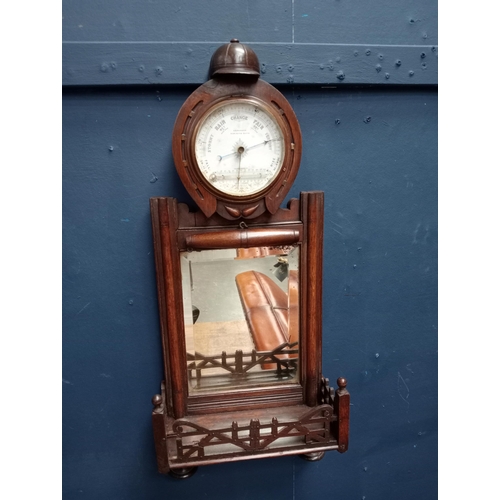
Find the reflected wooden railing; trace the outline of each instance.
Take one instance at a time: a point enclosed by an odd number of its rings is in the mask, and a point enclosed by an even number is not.
[[[292,343],[284,343],[270,351],[256,351],[255,349],[248,353],[238,350],[233,354],[229,356],[224,350],[221,355],[213,356],[209,356],[196,352],[195,354],[187,353],[188,369],[188,377],[199,379],[202,377],[202,370],[208,370],[214,368],[223,369],[232,374],[241,375],[248,373],[252,368],[271,363],[275,364],[276,368],[276,372],[278,376],[283,375],[289,376],[294,374],[297,370],[298,358],[298,342]]]

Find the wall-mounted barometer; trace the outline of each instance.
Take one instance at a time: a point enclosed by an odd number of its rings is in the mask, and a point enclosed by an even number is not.
[[[181,180],[200,210],[193,212],[172,198],[151,198],[151,205],[165,376],[161,393],[153,397],[153,425],[159,471],[179,477],[189,477],[200,465],[296,454],[313,461],[321,458],[326,450],[348,450],[349,400],[345,379],[339,378],[336,392],[321,374],[322,303],[323,192],[305,192],[289,202],[287,208],[280,207],[298,172],[302,145],[299,123],[288,101],[278,90],[260,79],[259,62],[253,50],[234,39],[216,50],[210,64],[210,80],[193,92],[180,109],[173,131],[173,157]]]

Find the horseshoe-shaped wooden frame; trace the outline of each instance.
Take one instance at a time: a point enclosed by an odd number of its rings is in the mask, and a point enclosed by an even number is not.
[[[179,112],[173,129],[172,148],[175,166],[183,184],[207,218],[216,213],[229,220],[253,219],[267,211],[271,214],[275,214],[291,187],[299,170],[302,148],[302,140],[300,128],[295,113],[286,98],[276,89],[265,81],[237,75],[223,77],[210,80],[193,92],[184,103]],[[225,194],[214,188],[201,173],[195,156],[195,140],[198,126],[216,104],[234,99],[255,102],[275,117],[283,133],[285,144],[285,154],[281,170],[270,185],[259,192],[252,195],[242,197]]]

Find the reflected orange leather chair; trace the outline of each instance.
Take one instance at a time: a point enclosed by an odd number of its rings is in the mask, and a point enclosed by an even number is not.
[[[289,296],[271,279],[262,273],[255,271],[247,271],[236,275],[236,283],[247,323],[257,351],[270,351],[286,342],[292,343],[298,341],[298,292],[297,271],[289,271]],[[276,363],[263,363],[262,369],[276,369]],[[282,359],[288,355],[280,355]],[[297,357],[296,353],[291,357]]]

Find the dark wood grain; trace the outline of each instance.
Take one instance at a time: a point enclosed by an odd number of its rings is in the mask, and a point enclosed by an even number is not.
[[[266,212],[250,220],[240,221],[226,219],[215,213],[210,217],[206,217],[204,213],[200,210],[192,212],[186,204],[182,203],[178,205],[179,229],[186,229],[193,230],[197,228],[201,228],[205,231],[210,228],[227,227],[240,228],[242,222],[249,227],[259,227],[263,226],[267,227],[279,224],[301,221],[300,208],[300,199],[293,198],[289,200],[286,208],[280,208],[273,214]]]
[[[152,417],[153,433],[154,437],[157,460],[158,471],[163,474],[167,474],[170,470],[168,456],[166,433],[166,407],[164,403],[164,399],[165,393],[164,388],[164,384],[162,384],[162,394],[153,396],[153,402],[154,407]]]
[[[169,366],[170,371],[169,376],[172,395],[173,413],[176,419],[185,415],[187,408],[187,382],[184,326],[180,262],[175,235],[177,228],[177,201],[172,198],[159,198],[159,216],[163,264],[163,277],[165,292],[168,348]]]
[[[300,237],[299,230],[283,228],[272,228],[246,229],[242,228],[238,230],[230,230],[215,232],[208,232],[195,234],[191,234],[186,237],[186,244],[187,248],[196,249],[213,249],[236,248],[244,248],[268,246],[290,245],[298,242]]]
[[[160,205],[160,198],[150,198],[150,208],[152,227],[154,251],[156,271],[156,277],[158,300],[159,318],[163,353],[164,375],[165,379],[163,399],[163,403],[168,407],[169,413],[173,414],[172,392],[170,386],[170,362],[168,337],[167,308],[165,284],[165,275],[163,263],[163,249],[161,237],[161,231],[159,207]]]
[[[324,197],[323,192],[309,192],[301,195],[308,200],[303,206],[303,215],[307,229],[305,240],[307,248],[307,262],[306,267],[307,271],[306,286],[302,286],[302,290],[305,297],[306,306],[303,312],[305,317],[305,329],[303,337],[305,337],[305,355],[304,359],[305,383],[305,401],[310,407],[317,404],[321,376],[322,362],[322,269],[323,247],[323,223]]]
[[[349,427],[350,405],[350,395],[346,388],[347,384],[346,379],[341,377],[337,381],[339,388],[336,390],[334,404],[334,410],[338,417],[337,424],[337,438],[339,446],[339,452],[343,453],[348,450],[349,436]]]

